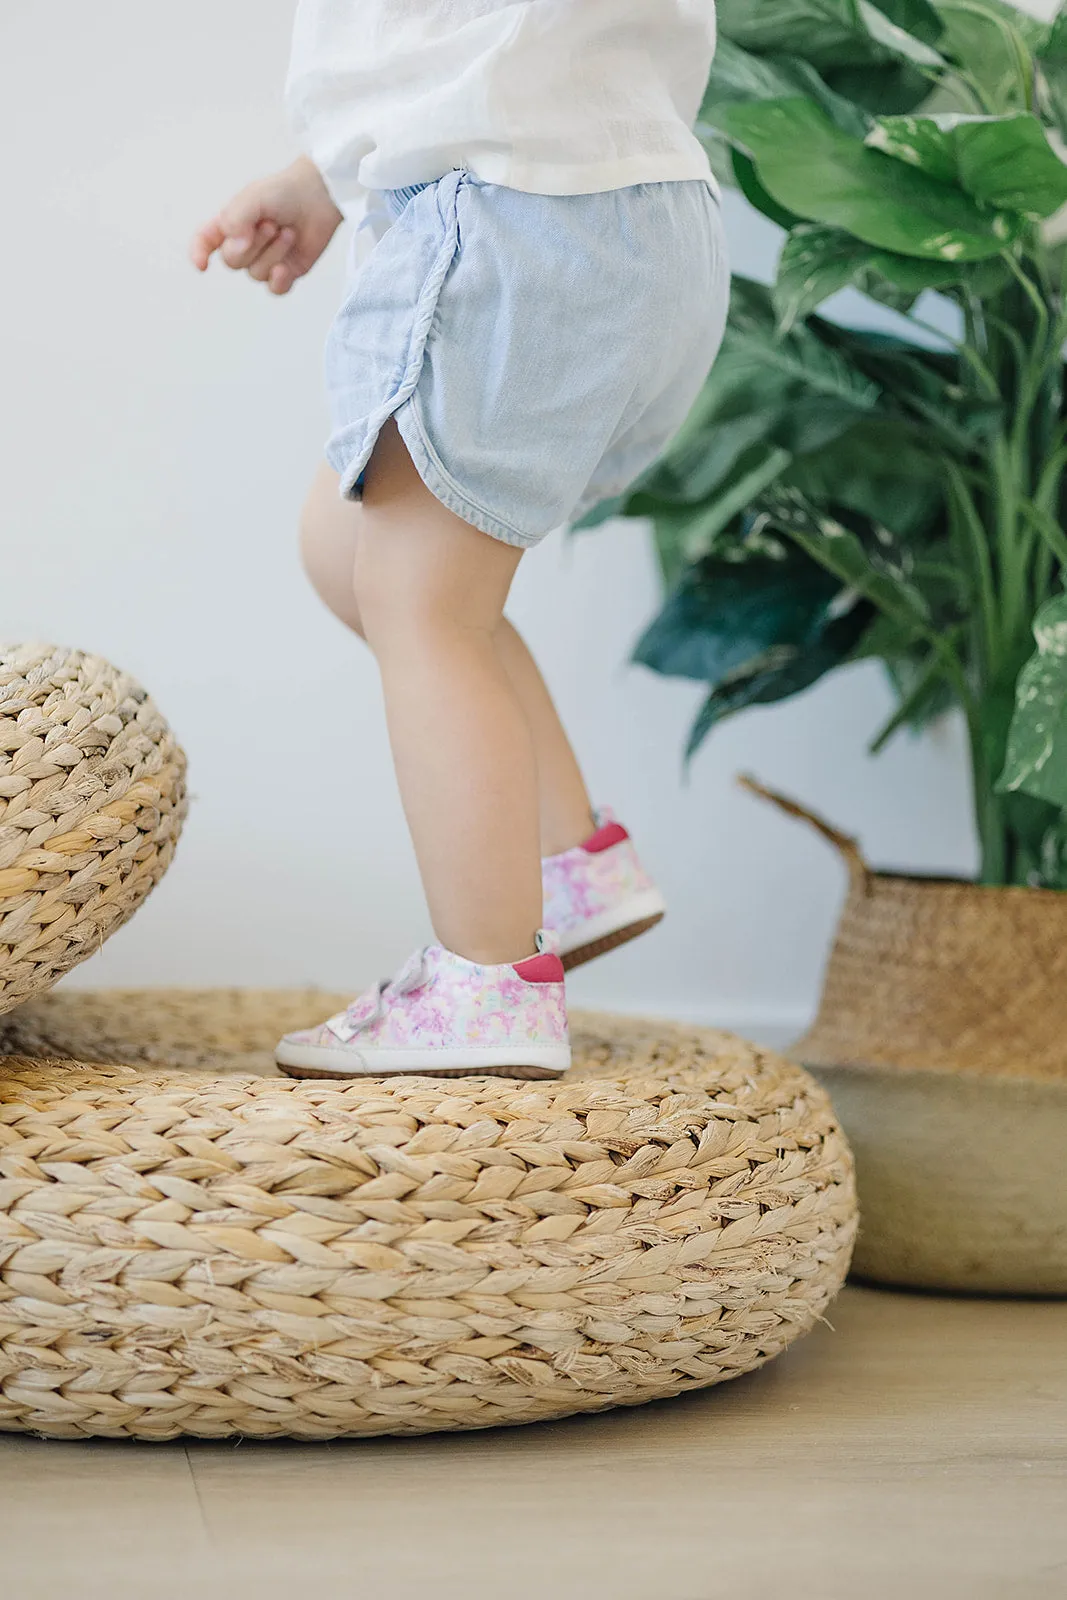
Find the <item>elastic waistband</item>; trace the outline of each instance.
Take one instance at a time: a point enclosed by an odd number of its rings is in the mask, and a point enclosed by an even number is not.
[[[394,218],[399,216],[411,199],[424,190],[432,186],[430,182],[425,182],[395,189],[383,191],[385,202]]]
[[[385,205],[394,220],[402,213],[410,201],[421,192],[443,182],[443,177],[407,186],[381,191]],[[707,190],[710,197],[717,205],[721,205],[719,190],[714,178],[702,179],[666,180],[662,183],[629,185],[623,186],[621,191],[593,191],[594,195],[621,192],[631,189],[680,187],[684,185],[695,184]],[[462,180],[483,186],[484,180],[473,178],[464,168],[454,168],[445,177],[458,174]],[[543,197],[538,195],[531,198],[553,198],[561,200],[589,198],[584,195]],[[523,194],[527,191],[515,191]]]

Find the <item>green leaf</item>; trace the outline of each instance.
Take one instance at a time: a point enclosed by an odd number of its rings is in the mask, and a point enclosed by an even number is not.
[[[777,203],[809,219],[839,226],[869,244],[904,255],[952,262],[981,259],[1000,253],[1023,227],[1018,216],[982,210],[971,197],[845,135],[812,102],[797,99],[730,106],[723,111],[723,129],[746,149],[755,162],[759,179]]]
[[[809,502],[851,511],[866,519],[872,525],[885,524],[897,537],[922,548],[928,544],[931,531],[943,518],[943,472],[941,455],[929,449],[923,433],[891,417],[877,414],[861,421],[822,448],[795,460],[782,480],[800,491]]]
[[[700,121],[716,127],[723,108],[732,104],[805,96],[813,99],[842,130],[863,139],[871,125],[871,117],[851,101],[832,91],[808,61],[785,55],[756,56],[726,38],[719,41],[700,114]]]
[[[718,535],[725,529],[782,476],[792,459],[788,451],[780,448],[752,451],[742,458],[738,468],[726,482],[717,486],[717,493],[700,507],[687,510],[680,521],[675,534],[687,559],[694,560],[710,551]]]
[[[1057,16],[1050,32],[1038,51],[1038,62],[1040,66],[1043,108],[1062,137],[1067,137],[1067,10],[1063,10]]]
[[[817,224],[800,224],[790,232],[779,258],[774,289],[774,299],[781,332],[788,332],[830,297],[848,287],[861,288],[871,276],[872,249],[842,230]],[[897,309],[906,309],[916,297],[912,294],[899,301]]]
[[[926,727],[956,703],[950,688],[945,680],[943,664],[934,650],[929,650],[921,663],[908,662],[906,676],[898,669],[889,674],[898,696],[898,704],[892,715],[885,721],[868,746],[869,753],[874,755],[879,753],[903,727],[916,732]]]
[[[653,542],[664,586],[669,589],[682,578],[688,568],[711,548],[706,542],[702,548],[691,549],[694,519],[691,507],[664,506],[651,515]]]
[[[866,0],[719,0],[718,19],[721,36],[757,54],[797,55],[819,68],[875,63],[898,57],[932,66],[941,60],[929,43],[910,34],[883,8],[868,4]]]
[[[906,62],[894,60],[865,66],[829,68],[824,72],[827,86],[837,95],[849,101],[869,114],[905,113],[920,107],[929,99],[931,93],[930,74],[913,67]]]
[[[1037,117],[1021,112],[998,117],[945,114],[934,116],[898,116],[879,119],[867,135],[866,144],[946,184],[956,185],[985,205],[1017,212],[1035,220],[1048,216],[1067,202],[1067,167],[1054,152]]]
[[[1050,27],[1045,27],[1044,36],[1038,41],[1030,43],[1037,57],[1041,62],[1067,60],[1067,8],[1061,6]]]
[[[787,331],[799,320],[805,318],[831,295],[849,286],[897,310],[907,310],[924,289],[944,289],[961,280],[961,269],[948,263],[924,260],[877,250],[842,230],[816,223],[793,227],[779,258],[774,297],[781,331]]]
[[[929,604],[906,571],[899,566],[891,542],[882,550],[868,546],[844,521],[820,509],[794,489],[779,489],[764,500],[775,527],[790,536],[808,555],[902,626],[913,628],[918,636],[929,636],[933,625]]]
[[[720,36],[757,53],[797,54],[817,66],[860,63],[880,58],[882,53],[870,38],[859,17],[856,0],[719,0],[717,11]]]
[[[885,0],[875,7],[852,0],[719,0],[720,40],[742,46],[754,54],[789,60],[793,69],[804,65],[811,78],[795,86],[824,106],[835,121],[841,120],[824,98],[829,95],[840,106],[851,103],[853,119],[859,107],[872,112],[911,111],[927,97],[937,56],[927,48],[938,39],[942,24],[925,0]],[[908,20],[918,22],[918,29],[909,27]],[[920,58],[926,63],[921,67],[914,64]]]
[[[980,13],[990,22],[1011,28],[1028,52],[1035,54],[1043,49],[1050,35],[1050,24],[1024,10],[1013,0],[936,0],[944,31],[948,29],[954,17],[962,13]]]
[[[1042,48],[1048,36],[1048,27],[1012,6],[996,0],[939,0],[939,10],[944,23],[944,32],[939,42],[942,53],[961,64],[980,91],[988,110],[996,113],[1029,109],[1034,53]]]
[[[937,45],[944,31],[944,22],[934,5],[928,0],[875,0],[877,7],[894,23],[918,39],[930,45]]]
[[[997,788],[1003,791],[1018,791],[1061,807],[1067,807],[1067,595],[1057,595],[1038,610],[1033,626],[1037,649],[1020,674],[1016,694],[1016,707],[1010,730],[1004,770]]]
[[[898,417],[910,417],[926,431],[926,445],[929,452],[949,450],[963,459],[970,457],[1005,419],[1002,402],[977,396],[961,379],[957,355],[927,350],[878,331],[844,328],[815,315],[805,325],[823,341],[839,351],[856,370],[876,382],[898,411]]]
[[[700,115],[702,120],[714,122],[714,108],[727,103],[787,98],[797,93],[801,86],[796,73],[776,56],[763,57],[746,50],[729,38],[723,37],[718,42]]]
[[[753,665],[753,671],[739,674],[713,689],[700,710],[689,735],[686,751],[687,763],[692,758],[712,728],[731,715],[755,705],[774,703],[790,697],[810,687],[829,672],[848,661],[855,644],[867,625],[872,611],[865,601],[855,601],[844,613],[829,620],[816,638],[803,648],[784,649]]]
[[[919,733],[959,704],[958,697],[939,660],[926,641],[912,630],[878,612],[852,653],[852,660],[876,660],[881,663],[898,702],[896,711],[874,735],[868,748],[874,753],[902,726]]]
[[[878,398],[878,387],[806,327],[800,325],[785,337],[777,331],[772,298],[764,286],[735,280],[728,327],[730,349],[765,371],[777,373],[784,382],[799,385],[810,400],[819,396],[853,410],[870,410]],[[803,426],[803,419],[797,419],[798,426]]]
[[[651,512],[654,543],[665,586],[672,590],[697,561],[713,555],[725,562],[740,564],[751,559],[782,559],[791,547],[766,529],[766,519],[746,513],[736,518],[719,532],[714,541],[699,543],[699,520],[691,507],[661,506]]]
[[[778,204],[768,193],[760,181],[753,162],[739,150],[732,151],[732,168],[737,187],[753,207],[768,219],[788,231],[801,221],[796,215]]]
[[[921,732],[958,705],[958,699],[943,675],[927,676],[926,667],[933,658],[929,652],[924,664],[908,658],[887,661],[885,665],[889,677],[900,699],[900,711],[904,712],[903,725],[915,732]]]
[[[907,663],[908,682],[916,665],[924,660],[928,652],[927,647],[921,637],[912,626],[898,622],[879,612],[874,617],[870,626],[858,642],[852,654],[853,661],[878,660],[888,668],[891,681],[899,695],[904,686],[896,682],[895,669],[898,663]]]
[[[942,56],[926,42],[914,36],[867,0],[858,0],[858,14],[870,37],[888,53],[899,56],[916,66],[941,69],[946,65]]]
[[[685,677],[715,686],[759,669],[771,655],[804,647],[816,639],[832,616],[842,585],[792,546],[783,546],[780,558],[758,557],[740,564],[709,557],[690,568],[667,598],[662,609],[635,647],[633,660],[665,676]]]
[[[839,514],[854,513],[868,527],[867,545],[876,542],[875,526],[894,536],[917,542],[912,571],[920,588],[930,590],[941,610],[958,611],[959,582],[946,583],[938,557],[942,554],[931,539],[942,509],[942,474],[938,457],[921,449],[911,428],[875,414],[806,454],[774,460],[769,482],[747,503],[752,515],[724,520],[715,495],[704,505],[661,501],[644,489],[630,498],[626,515],[649,515],[653,520],[657,550],[666,582],[675,583],[686,565],[710,554],[734,563],[781,549],[782,540],[775,537],[773,521],[759,509],[779,487],[791,489]],[[756,449],[745,459],[745,465],[765,459]],[[751,492],[752,481],[745,481],[743,494]]]

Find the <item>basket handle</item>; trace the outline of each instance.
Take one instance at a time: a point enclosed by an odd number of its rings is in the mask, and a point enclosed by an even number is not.
[[[765,786],[749,774],[741,774],[737,781],[742,788],[773,805],[786,814],[808,824],[836,848],[845,861],[851,876],[865,882],[870,874],[870,868],[855,838],[834,827],[821,817],[793,800]]]

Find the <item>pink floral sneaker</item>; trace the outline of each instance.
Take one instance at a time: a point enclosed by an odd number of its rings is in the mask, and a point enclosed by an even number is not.
[[[667,908],[663,897],[642,866],[626,830],[606,807],[597,813],[598,829],[581,845],[543,860],[544,926],[558,937],[563,967],[568,971],[637,937],[661,921]]]
[[[292,1077],[377,1077],[407,1073],[455,1077],[475,1074],[528,1078],[556,1078],[571,1065],[562,963],[549,936],[538,934],[538,954],[513,965],[478,965],[433,944],[416,953],[393,980],[382,982],[318,1028],[286,1035],[277,1047],[276,1060],[281,1070]]]

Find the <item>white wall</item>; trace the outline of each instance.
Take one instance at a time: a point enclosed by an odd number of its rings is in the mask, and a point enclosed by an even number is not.
[[[425,914],[390,770],[375,674],[365,654],[318,607],[299,575],[292,529],[324,432],[319,349],[342,282],[340,248],[285,302],[218,270],[202,280],[185,264],[186,235],[235,187],[289,155],[279,98],[293,0],[189,0],[170,8],[120,0],[5,0],[0,15],[0,305],[0,639],[47,638],[98,650],[141,676],[189,749],[195,802],[173,871],[137,919],[76,975],[83,984],[358,984],[391,968],[425,932]],[[811,1008],[844,877],[823,843],[735,791],[732,775],[749,768],[859,833],[876,863],[966,870],[973,852],[960,736],[952,727],[920,742],[905,737],[874,763],[863,744],[890,704],[876,667],[856,668],[787,705],[757,712],[719,731],[683,782],[679,751],[700,690],[626,666],[627,651],[656,603],[657,583],[644,531],[628,523],[545,546],[524,563],[513,610],[543,662],[598,795],[612,802],[631,825],[671,899],[673,914],[655,935],[578,976],[576,1000],[770,1029],[796,1027]],[[768,272],[774,232],[731,205],[736,258],[751,271]]]

